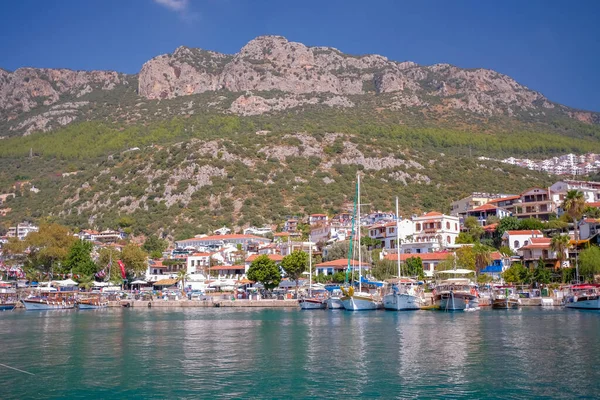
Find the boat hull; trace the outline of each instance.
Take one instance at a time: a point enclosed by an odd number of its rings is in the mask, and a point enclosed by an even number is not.
[[[521,306],[520,305],[519,301],[516,299],[495,299],[492,304],[492,308],[495,309],[517,309]]]
[[[600,310],[600,297],[595,296],[592,298],[589,297],[584,299],[573,299],[565,304],[565,307],[569,308],[578,309],[587,309]]]
[[[468,294],[457,293],[453,294],[451,293],[449,294],[442,294],[437,296],[436,300],[436,304],[440,310],[445,311],[458,311],[475,310],[479,309],[479,302],[476,296]]]
[[[9,311],[15,308],[16,304],[12,303],[8,304],[0,304],[0,311]]]
[[[344,306],[340,298],[330,298],[328,299],[327,300],[327,308],[330,309],[344,309]]]
[[[74,303],[58,303],[33,301],[25,300],[21,300],[27,311],[53,310],[72,309],[76,306]]]
[[[352,296],[345,296],[340,299],[345,309],[351,311],[376,310],[378,306],[377,302],[369,296],[354,295]]]
[[[90,304],[82,303],[78,303],[77,306],[78,309],[99,309],[106,308],[108,307],[108,303],[96,304]]]
[[[417,296],[404,293],[389,293],[383,297],[383,307],[387,310],[403,311],[414,310],[419,310],[421,306],[421,299]]]
[[[326,309],[326,304],[325,302],[321,300],[311,299],[300,299],[299,302],[300,308],[303,310]]]

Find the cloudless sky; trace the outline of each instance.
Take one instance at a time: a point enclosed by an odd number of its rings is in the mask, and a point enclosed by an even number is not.
[[[105,69],[136,74],[144,62],[157,55],[171,52],[181,45],[234,54],[248,41],[259,35],[274,34],[312,46],[330,46],[351,54],[380,54],[397,61],[409,60],[424,65],[448,63],[465,68],[489,68],[508,75],[552,100],[572,107],[600,111],[600,0],[559,1],[555,0],[451,0],[330,0],[66,0],[21,0],[0,2],[0,67],[11,70],[24,66],[79,69]]]

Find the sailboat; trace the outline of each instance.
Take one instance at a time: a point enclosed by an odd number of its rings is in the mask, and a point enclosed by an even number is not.
[[[353,232],[352,236],[354,235],[355,224],[358,224],[357,234],[358,258],[359,281],[358,292],[355,292],[354,287],[350,286],[347,288],[341,287],[343,295],[340,299],[345,309],[351,311],[370,310],[374,310],[378,308],[378,303],[371,294],[362,291],[362,258],[360,240],[361,233],[360,228],[360,174],[357,172],[357,185],[355,209],[355,213],[353,225]],[[351,264],[353,268],[355,264],[351,262],[353,237],[352,238],[351,236],[348,264],[348,270],[350,270]]]
[[[403,280],[401,277],[401,269],[400,254],[401,250],[399,234],[399,220],[398,197],[396,197],[396,224],[397,246],[397,255],[398,283],[392,286],[392,291],[383,296],[383,305],[386,310],[393,310],[397,311],[408,310],[419,310],[422,304],[422,298],[418,294],[418,286],[414,280],[407,279]]]
[[[321,309],[325,309],[327,304],[324,298],[312,297],[312,242],[309,241],[309,286],[308,297],[299,299],[299,305],[302,310]]]

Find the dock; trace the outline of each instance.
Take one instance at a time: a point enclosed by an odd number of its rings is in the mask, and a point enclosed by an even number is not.
[[[297,308],[298,304],[297,300],[291,300],[287,299],[283,300],[266,299],[262,300],[230,300],[217,299],[213,300],[154,300],[150,301],[134,300],[127,300],[109,301],[109,307],[158,308],[178,308],[207,307],[240,308]]]

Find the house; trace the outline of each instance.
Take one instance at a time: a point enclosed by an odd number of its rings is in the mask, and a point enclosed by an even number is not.
[[[456,242],[459,232],[459,218],[455,216],[445,215],[441,213],[432,211],[417,217],[413,216],[412,221],[414,224],[414,233],[409,237],[401,238],[402,242],[402,250],[406,253],[419,253],[436,252],[448,248],[456,248]]]
[[[523,246],[525,246],[530,243],[532,238],[542,238],[543,236],[542,232],[538,230],[509,230],[505,231],[502,237],[502,244],[509,247],[511,251],[516,252]]]
[[[254,235],[232,234],[227,235],[198,236],[193,238],[177,241],[175,245],[179,248],[189,248],[187,247],[198,248],[203,247],[216,250],[222,248],[227,244],[231,244],[235,245],[240,244],[243,250],[247,251],[248,247],[260,244],[265,245],[271,243],[270,239],[263,237]]]
[[[320,242],[324,243],[328,241],[330,236],[330,227],[325,221],[324,223],[320,223],[312,225],[310,230],[309,241],[314,243],[318,243]]]
[[[16,237],[20,240],[24,240],[24,239],[29,233],[38,231],[39,227],[28,222],[26,223],[17,224],[17,226],[9,227],[6,237]]]
[[[501,273],[510,267],[511,263],[511,258],[502,254],[497,251],[490,253],[491,263],[480,271],[483,274],[490,275],[493,279],[498,280],[501,278]]]
[[[328,221],[328,216],[325,214],[311,214],[309,217],[309,225],[326,224]]]
[[[528,244],[520,248],[518,251],[522,257],[523,263],[526,267],[533,268],[537,266],[539,261],[543,260],[545,267],[552,267],[556,269],[569,266],[569,262],[565,261],[560,266],[557,254],[551,247],[551,239],[542,237],[533,237]],[[568,260],[568,253],[566,249],[562,259]]]
[[[163,279],[168,278],[174,278],[177,276],[177,272],[181,269],[184,269],[186,264],[184,260],[179,260],[182,262],[174,262],[166,263],[167,260],[157,260],[149,259],[146,273],[145,280],[149,282],[156,282]]]
[[[186,266],[188,274],[192,274],[205,273],[206,268],[210,266],[211,253],[207,253],[194,253],[186,257]]]
[[[518,219],[535,218],[542,220],[548,221],[551,215],[556,215],[557,207],[552,199],[550,190],[541,188],[531,188],[520,194],[519,204],[516,204],[514,214]]]
[[[364,217],[364,222],[368,225],[377,224],[375,223],[381,222],[385,222],[394,221],[396,218],[395,214],[391,212],[387,212],[377,211],[367,215],[365,219]]]
[[[487,219],[491,216],[501,219],[505,217],[511,216],[512,213],[509,211],[492,204],[488,203],[481,206],[477,207],[472,210],[466,212],[466,217],[475,217],[478,221],[481,226],[487,225]]]
[[[299,223],[298,219],[294,218],[291,218],[287,220],[286,221],[283,228],[284,233],[285,232],[292,233],[296,233],[298,229],[298,223]]]
[[[337,272],[344,272],[347,270],[349,261],[345,258],[339,259],[320,263],[313,266],[315,270],[315,275],[332,275]],[[363,271],[367,271],[371,268],[370,264],[363,262],[361,264],[356,260],[350,260],[350,264],[357,271],[360,265]]]
[[[407,253],[400,254],[400,258],[401,264],[406,262],[409,258],[420,258],[422,262],[424,274],[428,277],[432,277],[437,266],[441,262],[452,256],[453,252],[443,251],[438,252],[427,253],[411,254],[405,254]],[[385,254],[385,259],[391,261],[397,261],[397,253]]]
[[[251,227],[245,229],[244,232],[245,235],[258,235],[262,236],[273,233],[273,231],[272,227],[266,226],[265,226],[261,228]]]
[[[216,235],[227,235],[231,233],[231,229],[230,229],[225,226],[221,227],[223,228],[218,229],[213,232]]]
[[[219,279],[234,279],[238,280],[246,277],[246,267],[243,265],[220,265],[214,266],[209,268],[211,276],[217,275]]]
[[[487,204],[493,205],[497,207],[501,208],[513,214],[515,205],[517,203],[520,201],[520,195],[514,195],[510,196],[502,197],[490,200]]]
[[[451,210],[450,215],[458,217],[462,224],[467,212],[488,203],[493,199],[497,199],[511,197],[514,195],[502,194],[494,194],[478,192],[473,192],[472,194],[462,199],[455,201],[451,203]]]

